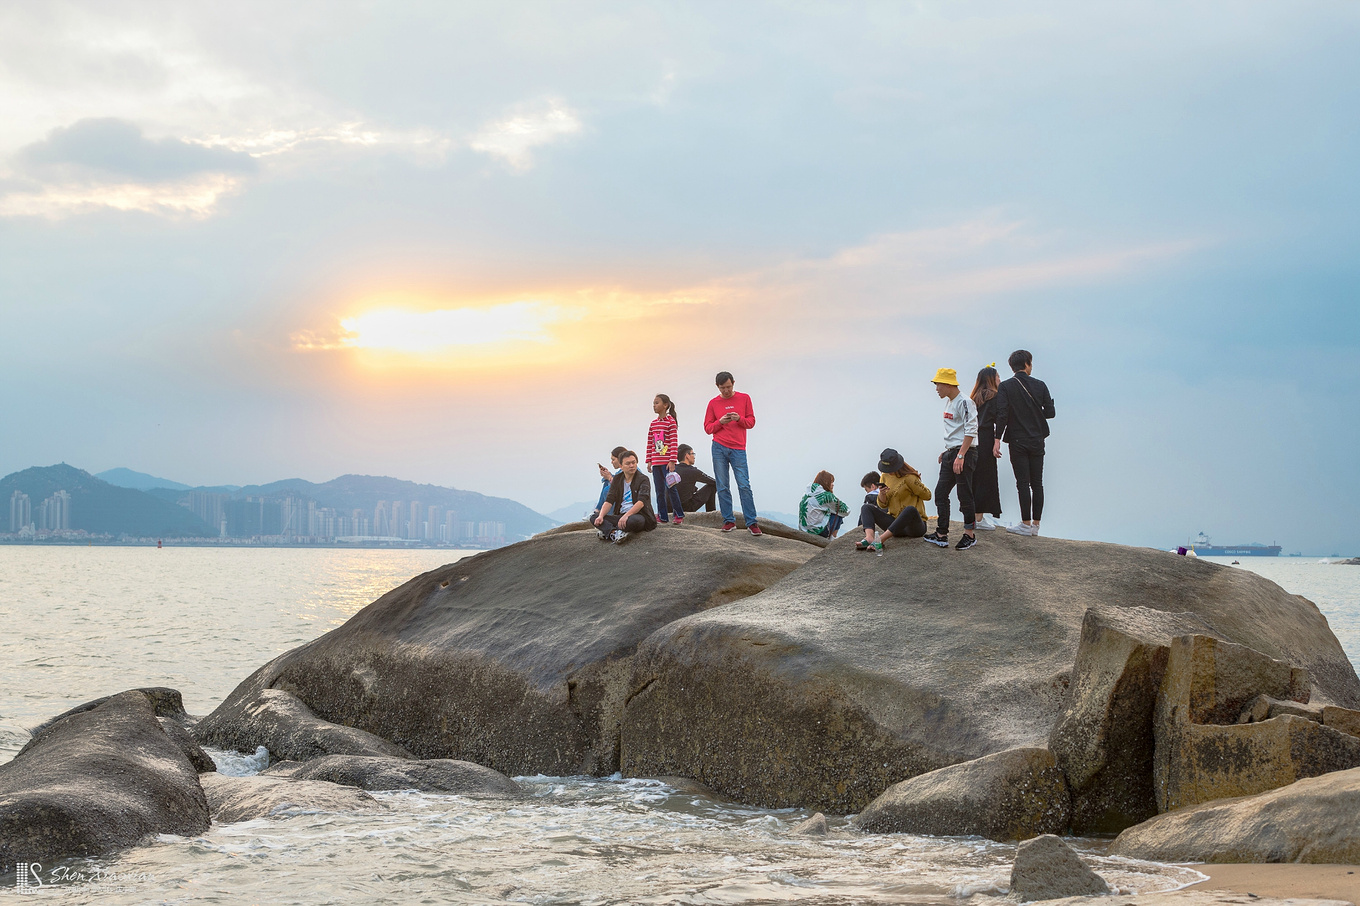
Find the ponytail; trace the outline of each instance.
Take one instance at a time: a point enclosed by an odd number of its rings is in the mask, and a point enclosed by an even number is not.
[[[675,405],[667,394],[656,394],[657,398],[663,401],[663,404],[667,407],[670,417],[674,419],[678,422]]]

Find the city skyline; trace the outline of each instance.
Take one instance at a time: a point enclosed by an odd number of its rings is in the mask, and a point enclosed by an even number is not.
[[[129,464],[194,486],[371,473],[470,489],[547,513],[596,497],[596,464],[616,445],[642,447],[654,393],[668,393],[679,409],[680,435],[712,467],[700,418],[721,369],[754,399],[750,473],[758,508],[789,513],[819,470],[835,473],[843,500],[888,446],[928,473],[941,446],[940,409],[928,380],[938,367],[955,367],[969,388],[977,369],[1027,348],[1058,404],[1048,456],[1045,529],[1055,535],[1163,547],[1195,534],[1305,548],[1360,550],[1360,524],[1322,512],[1360,493],[1348,456],[1360,432],[1342,417],[1324,440],[1314,426],[1324,383],[1327,413],[1351,411],[1360,394],[1344,376],[1360,351],[1360,164],[1360,6],[1322,3],[1190,3],[1149,11],[1048,0],[1035,4],[644,5],[336,4],[322,17],[309,6],[8,3],[0,11],[0,301],[13,343],[0,363],[7,437],[0,473],[69,458],[103,469]],[[1003,518],[1018,517],[1016,491],[1001,463]]]

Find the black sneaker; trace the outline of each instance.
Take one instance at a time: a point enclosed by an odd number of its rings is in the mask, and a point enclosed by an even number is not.
[[[947,533],[943,535],[936,531],[924,536],[923,540],[927,542],[946,549],[949,545]]]
[[[956,546],[955,550],[962,551],[967,550],[977,544],[975,535],[964,534]]]

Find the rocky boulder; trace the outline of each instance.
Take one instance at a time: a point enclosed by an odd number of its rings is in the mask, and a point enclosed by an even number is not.
[[[1258,795],[1214,801],[1162,815],[1120,833],[1109,851],[1113,855],[1167,862],[1292,862],[1355,864],[1360,861],[1360,768],[1305,779]]]
[[[199,723],[200,737],[247,750],[262,738],[259,718],[249,710],[265,689],[292,694],[323,720],[372,733],[423,758],[451,758],[488,766],[508,774],[612,773],[618,766],[619,720],[631,688],[632,656],[638,644],[657,629],[680,618],[757,593],[798,567],[818,551],[814,545],[774,537],[756,538],[685,525],[642,534],[622,546],[600,542],[592,531],[571,531],[541,535],[520,544],[480,554],[419,576],[370,605],[333,632],[273,660],[241,684],[216,712]]]
[[[1154,739],[1151,727],[1172,638],[1187,633],[1212,631],[1198,615],[1184,613],[1168,613],[1138,606],[1120,608],[1094,607],[1085,613],[1068,693],[1047,742],[1066,778],[1072,793],[1071,822],[1074,833],[1113,833],[1158,814],[1153,781]]]
[[[44,725],[12,761],[0,766],[0,866],[28,860],[46,863],[66,857],[98,855],[126,847],[154,834],[194,835],[208,830],[209,810],[194,766],[158,722],[154,697],[136,689],[81,706]]]
[[[1307,703],[1312,686],[1307,671],[1249,648],[1202,635],[1189,635],[1173,639],[1154,717],[1155,744],[1154,779],[1159,811],[1165,812],[1215,799],[1250,795],[1332,771],[1360,767],[1360,739],[1307,718],[1285,714],[1254,723],[1237,723],[1243,711],[1261,696]]]
[[[819,547],[825,547],[830,543],[828,539],[801,531],[795,526],[790,526],[780,521],[761,517],[758,523],[765,536],[796,540]],[[720,530],[723,524],[721,514],[717,512],[686,513],[684,525],[696,527],[716,529]],[[734,521],[737,527],[734,532],[746,532],[745,518],[737,511],[734,515]]]
[[[1049,834],[1022,842],[1018,845],[1010,883],[1010,895],[1021,902],[1056,899],[1077,896],[1110,894],[1108,883],[1081,860],[1079,856],[1060,837]]]
[[[912,540],[890,541],[882,557],[856,552],[850,537],[833,542],[799,570],[757,595],[670,622],[639,647],[621,732],[621,770],[631,776],[692,776],[729,798],[774,807],[800,806],[841,814],[859,811],[891,784],[949,765],[1016,748],[1044,747],[1063,707],[1086,611],[1135,608],[1193,616],[1222,637],[1308,669],[1317,688],[1338,705],[1360,705],[1360,680],[1317,607],[1252,573],[1151,550],[993,532],[965,555]]]
[[[1360,711],[1352,709],[1333,706],[1324,706],[1322,710],[1322,721],[1324,725],[1352,736],[1360,737]]]
[[[197,723],[193,732],[198,739],[221,748],[250,752],[260,745],[265,746],[273,759],[299,761],[335,754],[403,758],[413,757],[406,750],[372,733],[322,720],[293,695],[280,689],[262,688],[231,697],[210,715]]]
[[[283,818],[319,812],[344,812],[380,809],[386,807],[367,793],[354,787],[320,781],[294,780],[260,775],[240,777],[212,774],[203,776],[202,785],[214,822],[233,823],[261,818]]]
[[[903,832],[923,835],[946,836],[977,835],[1000,841],[1021,840],[1065,831],[1069,822],[1069,796],[1066,782],[1051,753],[1044,749],[1031,748],[1006,751],[933,771],[893,785],[865,808],[855,821],[862,830],[873,832]]]
[[[304,762],[283,762],[268,768],[261,774],[299,780],[316,780],[369,790],[419,790],[425,792],[458,794],[482,797],[510,797],[522,795],[523,790],[515,781],[496,771],[468,762],[444,759],[417,760],[345,755],[331,755]]]

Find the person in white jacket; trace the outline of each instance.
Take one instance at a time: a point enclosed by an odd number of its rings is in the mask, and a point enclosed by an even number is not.
[[[824,470],[819,472],[807,489],[799,504],[799,528],[808,533],[834,539],[838,534],[844,519],[849,513],[849,506],[834,495],[834,475]]]
[[[933,380],[938,395],[946,401],[943,414],[945,451],[939,456],[940,474],[934,495],[938,514],[936,531],[926,535],[923,540],[941,547],[947,547],[950,518],[950,493],[957,487],[964,525],[964,534],[955,548],[960,551],[967,550],[976,544],[975,527],[976,517],[972,486],[977,460],[978,415],[976,406],[968,396],[961,393],[955,369],[940,368]]]

